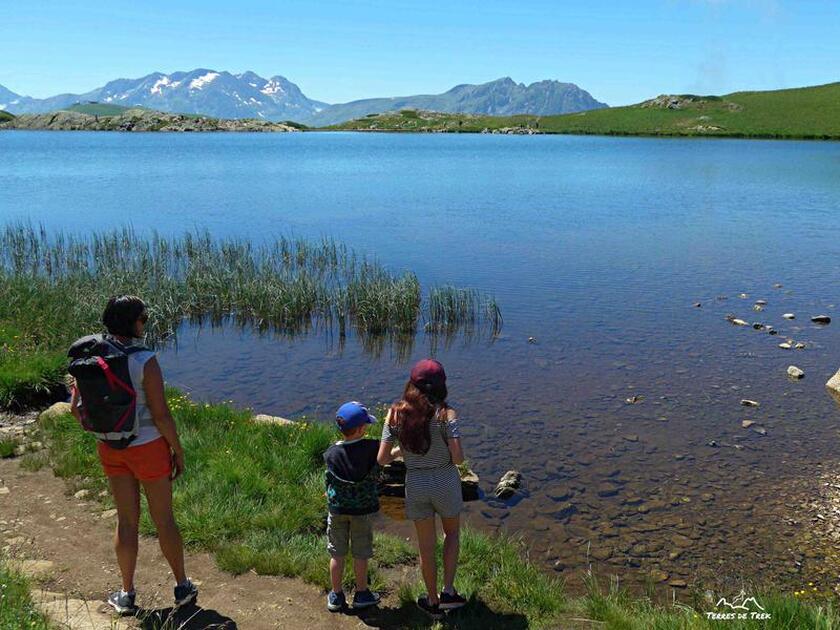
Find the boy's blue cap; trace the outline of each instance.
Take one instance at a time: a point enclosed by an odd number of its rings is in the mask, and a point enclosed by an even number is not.
[[[339,428],[344,430],[353,429],[366,424],[372,424],[376,422],[376,418],[369,414],[368,410],[361,403],[353,401],[343,404],[336,413],[336,422]]]

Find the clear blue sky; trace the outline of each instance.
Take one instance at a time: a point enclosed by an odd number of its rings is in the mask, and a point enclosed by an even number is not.
[[[264,76],[281,74],[298,84],[307,96],[333,103],[366,97],[441,92],[459,83],[478,83],[505,76],[527,83],[546,78],[575,82],[601,100],[614,105],[636,102],[663,92],[723,93],[743,89],[769,89],[840,81],[840,2],[829,0],[684,0],[424,1],[378,0],[337,2],[329,0],[258,1],[252,0],[66,2],[49,0],[15,2],[0,0],[0,84],[16,92],[40,98],[62,92],[83,92],[119,77],[135,78],[155,71],[169,72],[203,67],[238,72],[250,69]]]

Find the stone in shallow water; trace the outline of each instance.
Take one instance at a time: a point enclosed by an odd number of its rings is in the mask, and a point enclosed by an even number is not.
[[[520,486],[521,485],[522,475],[517,471],[510,470],[505,473],[500,480],[494,492],[496,498],[505,499],[512,497]]]
[[[805,374],[803,370],[796,366],[792,365],[787,368],[787,373],[790,378],[795,379],[799,379],[803,378]]]
[[[791,320],[795,319],[795,314],[791,313],[786,313],[781,316],[785,319]]]
[[[603,498],[616,496],[620,492],[620,487],[610,484],[601,484],[598,488],[597,492],[598,496]]]
[[[826,324],[830,324],[831,320],[830,316],[826,315],[818,315],[810,317],[813,323]]]

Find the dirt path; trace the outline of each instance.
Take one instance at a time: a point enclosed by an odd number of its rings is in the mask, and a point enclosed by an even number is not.
[[[23,470],[15,459],[0,460],[0,548],[36,580],[41,590],[35,592],[36,599],[51,616],[65,627],[91,629],[134,628],[159,629],[171,611],[172,580],[155,538],[141,537],[137,575],[138,603],[148,614],[146,621],[126,620],[116,623],[104,603],[105,596],[120,583],[112,546],[112,535],[115,518],[94,501],[77,499],[69,494],[64,481],[53,476],[49,470],[30,472]],[[210,554],[188,554],[188,572],[200,585],[199,609],[192,608],[167,627],[183,629],[215,628],[272,629],[278,628],[345,629],[388,625],[371,619],[366,622],[357,617],[326,612],[323,591],[297,580],[248,574],[236,577],[218,570]]]

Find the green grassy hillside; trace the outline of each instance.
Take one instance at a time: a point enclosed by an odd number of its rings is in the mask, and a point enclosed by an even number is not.
[[[11,114],[7,112],[0,110],[0,123],[5,122],[14,118],[15,117]]]
[[[67,108],[63,111],[68,111],[99,116],[112,116],[119,115],[127,111],[129,107],[103,103],[78,103]]]
[[[840,82],[821,86],[761,92],[738,92],[722,96],[664,95],[636,105],[596,110],[557,116],[526,116],[498,117],[420,112],[411,110],[371,116],[332,127],[349,130],[479,132],[484,130],[509,133],[528,128],[546,133],[622,135],[709,136],[780,138],[840,139]]]

